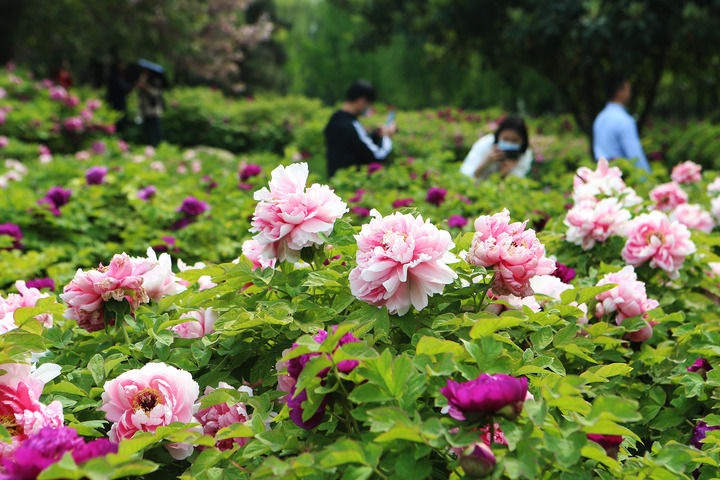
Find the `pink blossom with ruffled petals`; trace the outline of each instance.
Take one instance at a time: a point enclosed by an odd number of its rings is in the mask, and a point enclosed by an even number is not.
[[[670,211],[682,204],[687,203],[688,199],[687,193],[682,189],[678,183],[674,182],[669,182],[655,187],[650,193],[650,199],[656,203],[655,208],[664,211]]]
[[[701,175],[702,167],[696,163],[688,160],[675,166],[672,170],[671,175],[672,180],[678,183],[688,184],[697,182],[701,180]]]
[[[566,235],[567,241],[579,245],[585,250],[593,248],[596,242],[604,242],[612,235],[622,235],[626,224],[631,218],[630,212],[622,207],[617,198],[605,198],[596,203],[589,201],[580,202],[568,211],[564,223],[568,228]]]
[[[143,281],[142,285],[147,295],[151,300],[158,301],[164,297],[178,294],[185,289],[180,283],[180,278],[175,275],[172,271],[172,262],[169,254],[163,253],[158,256],[150,246],[147,251],[147,258],[136,258],[132,260],[140,263],[149,262],[153,264],[152,268],[142,275]]]
[[[64,289],[64,293],[59,296],[68,307],[64,316],[77,322],[79,326],[91,332],[99,330],[105,327],[104,313],[103,308],[104,302],[125,300],[129,303],[132,314],[141,303],[146,303],[150,300],[143,286],[143,275],[155,267],[155,263],[148,259],[134,259],[123,253],[115,255],[107,267],[101,266],[97,269],[86,272],[79,268],[73,279]],[[109,319],[109,324],[114,324],[115,319]]]
[[[274,268],[276,259],[267,259],[262,256],[262,253],[264,248],[262,244],[253,239],[245,241],[242,246],[242,254],[253,263],[253,271],[259,268],[263,270],[267,268]]]
[[[63,425],[64,417],[61,403],[57,400],[47,405],[39,401],[45,382],[31,373],[33,367],[23,364],[2,364],[0,368],[6,372],[0,376],[0,418],[12,437],[12,443],[0,442],[0,459],[9,456],[28,436],[36,433],[44,427],[49,426],[57,428]]]
[[[606,275],[598,282],[598,286],[613,284],[617,284],[617,286],[596,296],[596,299],[600,302],[598,312],[602,314],[617,313],[616,320],[618,325],[626,318],[640,315],[645,313],[647,304],[647,297],[645,283],[637,280],[637,276],[632,266],[626,266],[618,272],[611,273]]]
[[[140,369],[131,370],[104,384],[102,398],[102,406],[98,409],[104,412],[107,420],[113,423],[108,436],[112,442],[117,443],[121,440],[131,438],[137,431],[154,432],[159,426],[166,426],[174,422],[193,423],[193,406],[199,396],[199,387],[189,372],[161,363],[148,363]],[[169,453],[177,459],[184,459],[192,453],[192,446],[183,449],[168,448]]]
[[[253,195],[258,202],[252,222],[251,232],[256,233],[254,239],[263,245],[263,258],[296,261],[300,258],[300,249],[310,246],[323,244],[323,240],[320,234],[328,235],[332,232],[335,221],[347,212],[347,205],[326,185],[313,184],[310,188],[305,188],[308,175],[308,167],[306,163],[298,163],[286,167],[280,166],[273,170],[268,188],[262,188]]]
[[[14,313],[17,309],[25,307],[35,307],[38,299],[49,297],[50,295],[42,292],[36,288],[27,287],[25,281],[18,280],[15,285],[19,293],[14,293],[8,294],[6,298],[0,297],[0,333],[4,333],[17,327],[14,321]],[[51,314],[42,314],[34,317],[49,329],[53,323]]]
[[[545,257],[545,250],[532,229],[525,230],[526,222],[522,223],[518,222],[510,223],[509,213],[506,209],[501,212],[492,216],[481,216],[475,222],[476,232],[473,238],[471,247],[466,257],[466,261],[472,265],[484,266],[497,270],[492,283],[493,292],[498,295],[507,295],[511,294],[520,297],[525,297],[533,294],[529,281],[533,276],[551,274],[555,269],[555,262]]]
[[[710,213],[706,211],[699,205],[686,203],[678,206],[670,213],[669,217],[671,221],[681,223],[690,228],[699,230],[706,233],[709,233],[714,229],[715,223]]]
[[[450,251],[454,246],[450,234],[418,216],[396,213],[384,217],[374,209],[370,223],[363,225],[359,235],[356,235],[358,249],[356,254],[357,266],[350,274],[349,279],[352,293],[355,297],[372,305],[386,306],[391,314],[404,315],[413,306],[419,311],[428,305],[428,297],[443,291],[445,285],[450,283],[458,276],[447,264],[457,261],[456,257]]]
[[[720,196],[717,197],[711,200],[711,210],[712,214],[719,223],[720,221]]]
[[[70,117],[65,119],[63,123],[65,128],[68,132],[78,132],[82,131],[84,127],[84,123],[81,117],[76,116],[74,117]]]
[[[596,170],[592,170],[587,167],[582,167],[577,170],[577,174],[574,179],[573,199],[576,204],[585,201],[596,201],[601,199],[598,197],[615,197],[619,199],[621,204],[626,207],[638,204],[642,201],[636,194],[632,188],[627,187],[622,179],[622,173],[619,167],[610,167],[607,161],[602,157],[598,162]]]
[[[671,222],[663,212],[654,211],[647,214],[643,214],[630,221],[627,226],[626,234],[628,238],[622,253],[623,260],[630,265],[637,266],[649,261],[652,268],[660,268],[666,271],[671,278],[677,278],[679,271],[683,264],[685,257],[697,251],[695,245],[690,239],[690,234],[686,226],[678,222]]]
[[[224,402],[199,410],[196,415],[196,418],[203,427],[203,433],[214,437],[220,429],[239,423],[244,423],[250,421],[250,416],[247,411],[246,406],[243,402],[239,402],[231,406]],[[215,446],[221,450],[228,450],[233,447],[233,443],[237,443],[240,447],[244,445],[251,439],[248,437],[237,437],[221,440],[217,440]],[[251,398],[253,395],[252,388],[245,386],[241,386],[236,390],[247,393]],[[224,382],[219,382],[217,388],[235,390],[232,386]],[[206,396],[217,389],[207,386],[203,396]]]
[[[707,187],[707,191],[710,193],[715,193],[720,192],[720,176],[714,179]]]
[[[218,318],[218,314],[210,307],[206,309],[200,308],[199,310],[185,313],[180,316],[181,319],[186,318],[193,320],[176,325],[171,328],[180,338],[200,338],[214,332],[214,326]]]

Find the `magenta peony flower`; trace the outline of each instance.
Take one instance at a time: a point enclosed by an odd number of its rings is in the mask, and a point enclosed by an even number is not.
[[[370,216],[370,210],[364,207],[363,207],[355,206],[357,207],[353,207],[349,210],[354,214],[360,217],[365,218],[369,216]]]
[[[55,283],[53,279],[48,277],[44,277],[46,278],[41,278],[27,281],[26,284],[27,288],[32,289],[32,288],[36,289],[40,289],[47,288],[52,291],[55,290]]]
[[[392,205],[393,208],[401,208],[410,206],[413,202],[413,198],[402,198],[404,199],[399,199],[394,201]]]
[[[290,410],[289,416],[294,423],[303,429],[310,430],[318,426],[324,418],[326,408],[328,400],[328,395],[324,396],[318,408],[311,418],[305,421],[302,418],[304,410],[302,403],[308,400],[306,389],[296,394],[295,387],[294,385],[288,395],[288,406]]]
[[[19,280],[15,282],[15,286],[19,293],[10,293],[4,298],[0,295],[0,333],[4,333],[17,327],[14,321],[14,313],[17,309],[25,307],[35,307],[38,299],[49,297],[49,294],[40,292],[37,288],[28,287],[25,281]],[[41,314],[33,317],[49,328],[53,326],[53,319],[51,314]]]
[[[261,166],[256,164],[249,164],[244,166],[240,172],[239,175],[241,182],[244,182],[250,178],[260,174],[262,170]]]
[[[108,170],[105,166],[94,166],[87,170],[85,176],[87,185],[99,185],[103,183]]]
[[[109,441],[107,438],[98,438],[73,449],[72,455],[74,460],[77,464],[83,463],[93,458],[101,457],[111,453],[118,453],[118,445]]]
[[[363,195],[368,191],[365,189],[357,189],[354,196],[352,196],[349,200],[348,198],[348,203],[358,203],[362,201]]]
[[[62,427],[64,419],[62,406],[59,401],[54,401],[47,406],[39,401],[45,382],[31,373],[32,366],[23,364],[5,364],[0,366],[5,372],[0,378],[0,418],[12,437],[12,443],[0,442],[0,458],[7,458],[29,436],[36,434],[44,427]]]
[[[356,236],[358,248],[356,255],[357,267],[351,271],[349,277],[352,294],[357,298],[372,305],[387,307],[390,314],[404,315],[413,306],[419,311],[428,305],[428,297],[443,291],[444,285],[451,283],[458,276],[447,264],[458,260],[450,251],[454,246],[449,233],[438,228],[420,216],[396,213],[384,217],[374,209],[371,213],[374,218],[362,227],[360,234]]]
[[[11,223],[0,224],[0,237],[4,236],[8,236],[12,238],[12,245],[8,249],[22,249],[23,245],[21,241],[22,241],[23,235],[20,228],[17,224]]]
[[[555,263],[556,269],[552,274],[554,276],[558,278],[563,282],[567,284],[571,282],[575,278],[576,274],[574,269],[566,265],[560,263],[556,261]]]
[[[64,287],[64,293],[59,296],[68,307],[64,315],[67,318],[77,321],[78,325],[90,332],[105,328],[104,303],[113,300],[118,302],[127,301],[130,307],[130,312],[134,313],[139,304],[149,302],[149,298],[143,286],[143,275],[155,268],[156,264],[148,259],[134,259],[123,253],[114,256],[108,266],[85,272],[79,268],[72,281]],[[108,324],[113,325],[116,318],[109,318]]]
[[[71,108],[75,108],[79,105],[80,101],[79,97],[75,95],[68,95],[64,100],[65,105]]]
[[[109,433],[110,440],[117,444],[120,440],[130,438],[138,431],[154,432],[159,426],[166,426],[173,422],[194,423],[193,406],[198,397],[199,387],[189,372],[161,363],[148,363],[140,369],[131,370],[104,384],[102,398],[103,403],[99,410],[104,411],[107,420],[114,422]],[[187,458],[193,451],[192,445],[176,445],[168,447],[170,454],[177,459]]]
[[[619,435],[587,434],[587,438],[603,447],[605,450],[607,455],[612,458],[617,458],[618,453],[620,444],[623,442],[623,437]]]
[[[107,150],[107,148],[104,142],[98,140],[93,143],[91,148],[92,148],[93,153],[100,155],[104,154]]]
[[[246,423],[250,418],[244,403],[239,402],[231,406],[226,403],[220,403],[204,409],[199,410],[196,415],[196,419],[203,427],[203,433],[214,437],[220,429],[230,426],[237,423]],[[217,440],[215,446],[221,450],[228,450],[232,448],[234,443],[243,446],[251,439],[247,437],[238,437],[221,440]],[[252,398],[253,392],[251,388],[246,386],[241,386],[236,390],[247,393]],[[217,389],[228,389],[235,390],[232,386],[224,382],[219,382]],[[204,396],[206,396],[216,389],[208,386],[205,391]],[[201,396],[200,401],[205,398]]]
[[[253,262],[253,271],[259,268],[263,270],[267,268],[274,268],[276,259],[267,259],[262,256],[263,247],[260,243],[253,239],[245,241],[242,246],[242,254]]]
[[[187,216],[194,217],[199,215],[210,209],[210,206],[205,202],[198,199],[193,196],[189,196],[183,200],[182,205],[175,211],[184,213]]]
[[[477,379],[460,383],[447,379],[447,385],[439,391],[448,399],[450,416],[458,420],[468,420],[475,421],[490,415],[501,415],[509,419],[515,419],[521,412],[528,393],[528,381],[526,377],[518,378],[503,374],[490,375],[483,372]]]
[[[626,224],[631,218],[630,212],[623,208],[616,198],[606,198],[596,203],[589,201],[579,202],[567,213],[564,223],[568,228],[566,235],[567,241],[581,246],[585,251],[593,248],[596,242],[604,242],[612,235],[622,235]]]
[[[43,428],[23,442],[21,446],[15,451],[11,458],[3,458],[2,463],[9,477],[16,480],[31,480],[36,478],[41,472],[54,463],[58,462],[66,452],[71,452],[75,449],[83,446],[84,442],[74,429],[60,425],[56,428],[48,427]]]
[[[658,211],[654,211],[647,214],[642,214],[628,223],[626,233],[628,239],[622,251],[622,256],[626,263],[635,266],[645,263],[649,260],[651,268],[660,268],[666,271],[671,278],[677,278],[679,271],[683,264],[685,257],[695,252],[696,248],[694,243],[690,239],[690,234],[686,226],[678,222],[671,222],[665,214]]]
[[[465,217],[458,215],[452,215],[448,220],[448,226],[452,228],[454,227],[457,228],[462,228],[467,225],[468,221]]]
[[[320,245],[324,242],[320,234],[328,235],[332,232],[335,221],[347,212],[346,204],[326,185],[313,184],[310,188],[305,188],[308,175],[308,164],[298,163],[286,167],[280,166],[273,170],[268,188],[263,188],[255,192],[254,197],[259,202],[255,210],[250,231],[256,234],[254,239],[264,246],[263,257],[270,259],[297,261],[303,248],[315,245]]]
[[[698,358],[691,366],[687,368],[687,372],[693,372],[697,373],[701,375],[705,378],[708,371],[712,370],[712,365],[704,358]]]
[[[702,450],[703,442],[709,431],[719,430],[720,426],[709,426],[705,421],[699,421],[694,428],[693,435],[691,439],[690,444],[696,448]]]
[[[655,202],[655,209],[663,211],[670,211],[676,208],[677,206],[688,202],[688,194],[682,189],[678,183],[674,182],[670,182],[658,186],[651,190],[650,195],[651,200]]]
[[[426,201],[436,206],[440,206],[445,200],[447,190],[443,188],[433,187],[428,189],[426,196]]]
[[[511,294],[520,297],[525,297],[533,294],[529,280],[536,275],[551,275],[555,269],[555,263],[545,256],[545,250],[532,229],[525,230],[526,222],[522,223],[516,222],[511,224],[509,213],[505,208],[503,211],[492,216],[480,216],[475,222],[476,231],[470,250],[465,258],[469,264],[487,267],[497,270],[492,283],[492,290],[499,295],[507,295]]]
[[[375,162],[373,163],[368,164],[368,175],[370,175],[377,171],[381,170],[384,166],[380,163]]]
[[[202,308],[198,310],[182,314],[180,318],[187,318],[192,320],[171,327],[172,331],[182,338],[201,338],[215,331],[214,326],[218,318],[218,314],[210,307],[206,309]]]
[[[150,186],[145,187],[138,192],[138,198],[146,202],[156,195],[157,191],[156,187],[152,185],[148,185]]]
[[[63,123],[64,126],[67,131],[72,133],[75,132],[79,132],[83,130],[84,126],[83,118],[75,116],[76,117],[70,117],[66,119]]]
[[[61,188],[63,187],[55,186],[50,188],[44,197],[38,201],[38,205],[48,204],[54,215],[59,216],[60,214],[59,208],[67,204],[72,193],[72,190]]]
[[[670,214],[669,217],[672,222],[679,222],[689,228],[699,230],[705,233],[710,233],[716,225],[710,213],[702,209],[701,205],[685,203],[677,206]]]
[[[196,221],[196,217],[190,217],[186,216],[179,219],[169,226],[170,230],[175,231],[181,230],[181,229],[185,228]]]
[[[460,452],[456,451],[460,460],[460,465],[467,476],[471,478],[482,478],[488,476],[494,469],[496,462],[495,456],[489,446],[482,442],[477,442],[464,449],[456,449]]]
[[[97,99],[88,99],[86,103],[87,108],[92,111],[97,110],[102,106],[102,104],[101,100]]]
[[[672,170],[671,175],[672,181],[683,184],[688,184],[698,182],[701,180],[701,173],[702,167],[696,163],[688,160],[675,166]]]

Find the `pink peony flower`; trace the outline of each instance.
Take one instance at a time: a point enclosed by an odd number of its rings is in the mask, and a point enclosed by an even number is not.
[[[368,164],[368,170],[367,168],[368,175],[370,175],[377,171],[381,170],[384,166],[380,163],[375,162],[373,163]]]
[[[6,458],[29,436],[38,432],[44,427],[49,426],[57,428],[63,425],[64,417],[61,403],[57,400],[47,405],[39,401],[45,382],[37,376],[32,373],[32,366],[23,364],[4,364],[0,367],[5,373],[0,376],[0,419],[12,437],[12,443],[0,442],[0,458]]]
[[[128,151],[129,151],[129,145],[124,141],[120,139],[118,139],[117,142],[117,146],[120,151],[124,153]]]
[[[326,185],[313,184],[310,188],[305,188],[308,175],[308,163],[298,163],[287,167],[279,166],[271,174],[269,188],[263,188],[255,192],[254,197],[259,202],[255,211],[250,231],[257,234],[253,238],[263,246],[263,257],[271,259],[298,261],[301,248],[322,244],[323,240],[320,234],[328,235],[332,232],[335,221],[347,212],[346,204]]]
[[[685,184],[695,183],[701,180],[701,166],[689,160],[675,166],[672,170],[671,177],[674,182]]]
[[[213,282],[211,277],[208,275],[204,275],[198,278],[198,291],[201,291],[209,289],[214,287],[218,285],[217,284]]]
[[[102,104],[101,100],[97,99],[91,99],[87,100],[86,105],[89,110],[98,110],[102,105]]]
[[[101,266],[97,269],[84,272],[81,268],[77,271],[72,281],[64,287],[64,293],[59,296],[68,306],[64,317],[77,321],[78,325],[90,332],[105,328],[104,303],[113,300],[118,302],[127,301],[132,314],[140,304],[149,302],[149,298],[143,287],[143,275],[154,268],[155,264],[149,259],[133,259],[124,253],[115,255],[107,267]],[[109,318],[108,324],[113,325],[116,318]]]
[[[628,239],[621,255],[627,264],[635,266],[642,264],[649,260],[651,268],[660,268],[668,272],[671,278],[676,278],[686,256],[694,253],[696,249],[695,245],[690,239],[690,234],[686,226],[678,222],[671,222],[665,214],[658,211],[654,211],[647,214],[642,214],[628,223],[626,234]]]
[[[68,94],[65,88],[61,86],[51,86],[49,89],[49,94],[51,99],[56,100],[64,100],[66,99]]]
[[[171,327],[172,331],[182,338],[201,338],[215,331],[214,326],[218,318],[218,314],[210,307],[207,309],[202,308],[198,310],[182,314],[180,318],[187,318],[192,320]]]
[[[140,369],[131,370],[104,384],[102,398],[103,405],[98,409],[104,411],[107,420],[114,422],[109,433],[109,439],[116,444],[121,440],[131,438],[137,431],[153,432],[160,426],[166,426],[174,422],[193,423],[193,406],[199,395],[199,387],[189,372],[161,363],[148,363]],[[168,449],[171,455],[177,459],[187,458],[192,452],[193,446],[177,446]]]
[[[25,307],[35,307],[38,299],[49,297],[49,294],[40,292],[37,288],[27,287],[25,281],[17,280],[15,286],[19,293],[14,293],[8,294],[6,298],[0,297],[0,333],[4,333],[17,327],[14,321],[14,313],[17,309]],[[49,328],[53,326],[53,319],[51,314],[41,314],[33,317]]]
[[[574,180],[573,200],[576,204],[585,201],[596,201],[601,199],[597,197],[617,197],[625,207],[639,204],[642,200],[637,196],[632,188],[627,187],[622,179],[622,173],[619,167],[609,167],[608,163],[605,159],[601,158],[598,162],[596,170],[592,170],[587,167],[580,167]]]
[[[577,204],[567,213],[564,223],[568,228],[566,235],[566,241],[579,245],[585,250],[593,248],[596,242],[604,242],[612,235],[622,235],[626,224],[631,218],[630,212],[622,207],[617,198],[605,198],[596,203],[589,201],[584,201]]]
[[[250,416],[247,411],[246,406],[242,401],[230,406],[226,403],[220,403],[204,409],[199,410],[196,415],[196,418],[203,427],[203,433],[214,437],[220,429],[239,423],[249,422]],[[244,445],[251,439],[246,437],[237,437],[221,440],[217,440],[215,446],[221,450],[230,450],[235,442],[240,446]],[[246,386],[241,386],[236,390],[247,393],[252,398],[253,392],[251,388]],[[218,382],[218,389],[228,389],[235,390],[232,386],[224,382]],[[204,395],[206,396],[216,389],[207,386]]]
[[[619,435],[587,434],[588,440],[592,441],[598,444],[605,450],[607,455],[611,457],[616,459],[619,452],[619,447],[623,441],[623,437]]]
[[[104,142],[102,141],[94,141],[92,145],[92,150],[94,154],[100,155],[104,154],[107,150],[107,148]]]
[[[459,458],[460,465],[467,476],[471,478],[482,478],[491,474],[494,469],[496,462],[496,458],[491,448],[483,442],[477,442],[465,448],[455,448],[453,449]]]
[[[714,179],[707,187],[707,191],[710,193],[715,193],[720,192],[720,176]]]
[[[653,303],[648,301],[646,292],[645,283],[637,280],[637,276],[632,266],[626,266],[618,272],[605,275],[597,284],[599,286],[613,284],[617,284],[617,286],[596,296],[599,303],[597,307],[597,312],[601,314],[617,313],[615,321],[619,326],[624,319],[644,314]]]
[[[717,197],[711,200],[711,210],[712,214],[717,221],[720,222],[720,196]]]
[[[282,374],[278,374],[277,389],[282,392],[290,392],[294,387],[296,383],[296,379],[289,375]],[[283,372],[287,370],[289,366],[289,361],[279,360],[276,363],[276,372]],[[287,348],[282,353],[282,357],[285,357],[293,348]]]
[[[506,295],[510,294],[520,297],[528,296],[533,294],[529,280],[536,275],[551,275],[555,269],[555,263],[545,256],[545,250],[532,229],[525,230],[526,223],[510,223],[509,211],[505,210],[492,216],[480,216],[475,222],[476,231],[470,250],[465,258],[469,264],[487,267],[497,270],[492,283],[493,291],[499,295]]]
[[[77,107],[79,105],[80,101],[79,97],[75,95],[68,95],[64,100],[65,105],[71,108]]]
[[[701,205],[693,204],[689,204],[685,203],[678,206],[670,213],[669,217],[671,221],[681,223],[687,227],[692,229],[696,229],[706,233],[709,233],[714,229],[715,223],[710,213],[702,209]]]
[[[276,259],[267,259],[262,256],[263,247],[260,243],[253,239],[245,241],[242,246],[242,254],[253,262],[253,270],[259,269],[264,270],[266,268],[274,268]]]
[[[664,211],[670,211],[682,204],[687,203],[688,199],[687,193],[682,189],[678,183],[674,182],[670,182],[658,186],[651,190],[650,195],[651,200],[656,203],[655,208]]]
[[[82,131],[84,127],[84,123],[82,117],[70,117],[64,120],[64,125],[65,129],[69,132],[78,132]]]
[[[6,148],[9,144],[9,139],[5,136],[0,136],[0,148]]]
[[[449,233],[439,229],[428,221],[423,221],[422,217],[396,213],[384,217],[374,209],[370,223],[363,225],[359,235],[356,235],[358,249],[356,254],[357,266],[350,274],[349,279],[352,293],[356,298],[376,306],[386,306],[391,314],[405,315],[412,304],[419,312],[428,305],[428,297],[443,291],[444,285],[451,283],[458,275],[446,264],[458,261],[450,251],[454,246]]]
[[[142,286],[150,300],[158,301],[164,297],[178,294],[185,289],[180,283],[180,278],[175,275],[172,271],[172,264],[170,255],[166,253],[162,253],[159,258],[151,246],[147,251],[147,258],[134,258],[133,260],[142,266],[145,262],[149,262],[154,266],[142,275]]]

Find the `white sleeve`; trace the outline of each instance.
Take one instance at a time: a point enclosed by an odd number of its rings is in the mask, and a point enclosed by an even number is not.
[[[475,142],[462,164],[460,172],[465,175],[474,178],[475,171],[486,161],[494,140],[494,135],[486,135]]]
[[[532,151],[530,147],[528,147],[524,154],[520,158],[518,163],[511,172],[512,175],[519,178],[525,178],[530,171],[533,159],[533,155]]]
[[[390,137],[386,136],[382,137],[382,146],[375,144],[359,121],[354,120],[353,125],[359,138],[371,152],[376,159],[381,160],[385,159],[388,156],[392,149],[392,141]]]

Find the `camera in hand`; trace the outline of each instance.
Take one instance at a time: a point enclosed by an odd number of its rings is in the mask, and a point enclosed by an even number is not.
[[[519,158],[522,153],[520,149],[520,145],[508,142],[502,141],[502,140],[497,143],[498,148],[504,152],[507,159],[515,160]]]

